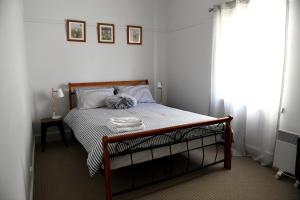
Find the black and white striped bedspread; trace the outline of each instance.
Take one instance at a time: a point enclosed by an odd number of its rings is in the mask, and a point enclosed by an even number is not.
[[[99,170],[102,164],[102,137],[105,135],[110,135],[117,134],[110,131],[106,126],[108,120],[112,117],[136,117],[142,119],[145,125],[145,130],[149,130],[171,126],[207,120],[213,118],[206,116],[176,109],[154,103],[142,103],[133,108],[120,110],[104,108],[81,110],[75,108],[68,113],[64,120],[73,130],[76,138],[81,143],[88,153],[87,163],[91,177]],[[118,148],[110,148],[110,153],[116,153],[114,149]]]

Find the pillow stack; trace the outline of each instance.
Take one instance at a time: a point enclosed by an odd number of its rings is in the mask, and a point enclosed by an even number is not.
[[[90,109],[97,108],[105,106],[112,109],[125,109],[129,108],[134,107],[139,103],[155,103],[155,100],[153,98],[148,85],[139,85],[135,86],[117,86],[114,88],[90,88],[76,89],[77,99],[77,109]],[[115,95],[115,90],[117,91],[117,95]]]

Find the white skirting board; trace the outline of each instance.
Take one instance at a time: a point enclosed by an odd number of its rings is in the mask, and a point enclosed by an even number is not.
[[[34,184],[34,173],[35,167],[34,169],[35,163],[35,138],[33,138],[32,156],[31,172],[30,188],[28,189],[30,189],[29,194],[29,200],[33,200]]]

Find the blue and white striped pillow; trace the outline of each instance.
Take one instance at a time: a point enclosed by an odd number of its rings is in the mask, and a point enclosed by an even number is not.
[[[119,94],[117,95],[108,97],[105,99],[105,103],[106,107],[113,109],[126,109],[134,107],[137,105],[137,100],[135,98],[125,94]]]

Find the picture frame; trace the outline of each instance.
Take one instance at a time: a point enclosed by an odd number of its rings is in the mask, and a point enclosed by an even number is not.
[[[114,24],[104,23],[97,23],[97,27],[98,43],[103,43],[114,44],[115,42],[115,26]]]
[[[142,45],[142,26],[128,25],[127,26],[127,43],[130,45]]]
[[[86,23],[85,21],[77,20],[67,19],[66,21],[67,37],[67,41],[82,42],[86,42]]]

